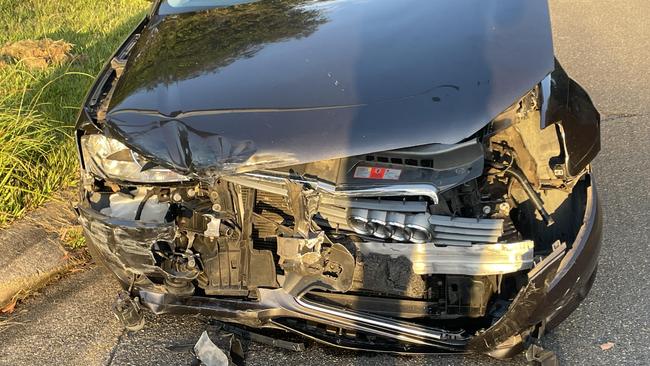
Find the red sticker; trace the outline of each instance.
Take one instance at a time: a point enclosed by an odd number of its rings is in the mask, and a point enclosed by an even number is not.
[[[395,169],[372,167],[357,167],[355,171],[354,177],[357,178],[367,179],[386,180],[399,180],[401,173],[401,169]]]
[[[386,172],[386,169],[384,168],[371,168],[370,175],[370,179],[384,179],[384,176]]]

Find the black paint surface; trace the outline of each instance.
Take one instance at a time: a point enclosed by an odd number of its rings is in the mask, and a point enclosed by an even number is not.
[[[426,0],[378,1],[314,1],[258,1],[260,2],[154,19],[142,34],[119,81],[109,109],[107,129],[137,151],[159,163],[187,173],[211,170],[237,170],[295,164],[433,143],[455,143],[472,135],[553,71],[553,49],[547,3],[540,1],[501,0],[437,2]]]

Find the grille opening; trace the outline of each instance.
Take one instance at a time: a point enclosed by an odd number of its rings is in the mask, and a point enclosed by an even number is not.
[[[406,159],[394,157],[384,157],[380,156],[366,155],[365,157],[365,161],[371,162],[390,163],[398,165],[403,165],[408,166],[429,168],[433,168],[433,163],[434,163],[432,159],[425,159],[419,160],[410,158]]]
[[[405,165],[416,166],[418,166],[419,165],[417,160],[413,159],[406,159],[405,161]]]

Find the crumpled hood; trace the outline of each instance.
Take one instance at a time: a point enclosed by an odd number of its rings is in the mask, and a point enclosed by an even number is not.
[[[336,0],[330,1],[264,0],[247,4],[155,19],[144,31],[136,45],[112,96],[106,120],[106,132],[155,162],[184,173],[239,171],[302,163],[389,150],[432,143],[455,143],[472,135],[528,91],[553,70],[554,62],[548,6],[545,1],[495,0],[432,1],[428,0]]]

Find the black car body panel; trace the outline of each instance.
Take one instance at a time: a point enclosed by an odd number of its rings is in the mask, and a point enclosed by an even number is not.
[[[542,127],[556,123],[562,127],[565,143],[564,143],[567,154],[569,174],[576,175],[582,170],[593,160],[600,150],[600,125],[593,121],[600,121],[600,116],[587,93],[580,85],[569,77],[559,63],[556,60],[556,66],[550,77],[550,94]]]
[[[136,301],[156,314],[202,314],[248,327],[283,329],[328,344],[351,349],[400,353],[477,352],[504,359],[520,352],[569,315],[587,295],[595,277],[602,230],[601,213],[590,163],[600,150],[600,116],[586,92],[554,60],[547,3],[508,0],[435,2],[425,0],[389,1],[326,1],[260,0],[206,10],[160,15],[153,11],[119,49],[98,78],[79,117],[77,131],[82,174],[79,216],[92,256],[107,265]]]
[[[143,32],[116,87],[108,109],[106,128],[135,150],[154,161],[184,173],[200,172],[217,167],[239,170],[304,163],[434,143],[455,143],[474,134],[554,69],[553,49],[547,3],[510,0],[479,2],[457,2],[407,1],[262,1],[244,5],[165,17],[154,22]]]

